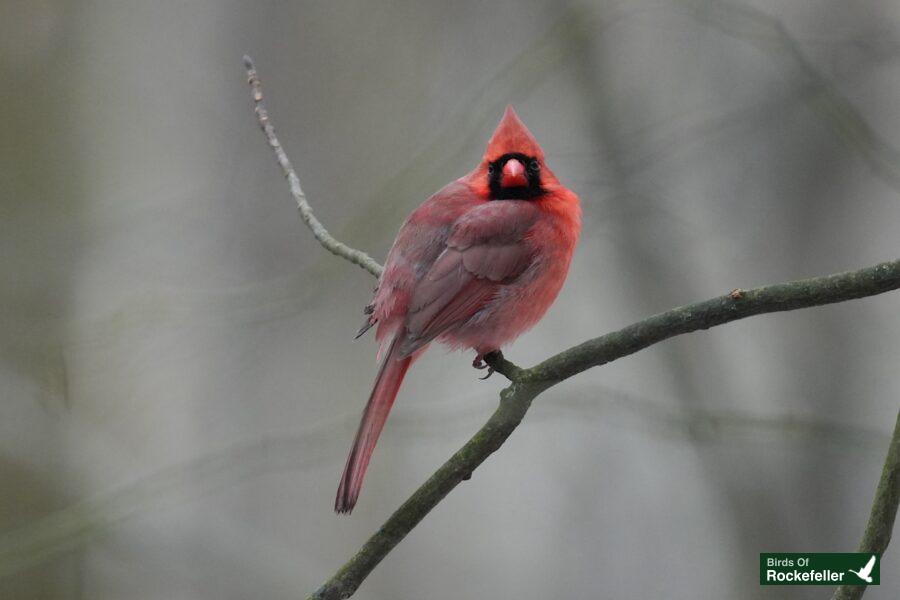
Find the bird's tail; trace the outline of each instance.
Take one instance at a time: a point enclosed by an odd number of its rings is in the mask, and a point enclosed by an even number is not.
[[[340,513],[350,513],[357,501],[371,456],[408,368],[413,360],[412,356],[399,357],[398,345],[396,337],[390,344],[380,368],[367,404],[364,410],[358,430],[341,479],[335,502],[335,512]]]

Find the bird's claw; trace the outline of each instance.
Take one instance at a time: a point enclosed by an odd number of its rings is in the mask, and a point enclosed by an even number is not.
[[[481,380],[487,380],[495,371],[495,369],[484,361],[484,357],[497,355],[500,351],[496,351],[477,355],[476,356],[472,363],[473,367],[479,370],[489,369],[488,370],[485,376],[478,378]]]

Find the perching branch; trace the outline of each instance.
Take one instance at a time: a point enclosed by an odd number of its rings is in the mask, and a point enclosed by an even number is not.
[[[724,296],[670,310],[611,333],[588,341],[556,355],[529,369],[522,369],[499,356],[485,357],[492,366],[511,380],[512,384],[501,392],[500,406],[481,429],[413,494],[364,545],[361,550],[310,598],[320,600],[348,597],[371,571],[409,531],[459,483],[468,477],[487,457],[501,446],[521,421],[534,398],[546,389],[587,369],[611,362],[674,336],[705,329],[754,315],[806,308],[874,295],[900,288],[900,259],[857,271],[746,290],[736,290]]]
[[[384,557],[460,482],[468,479],[474,470],[502,445],[520,423],[535,397],[552,386],[590,368],[608,363],[675,336],[709,328],[754,315],[800,309],[875,295],[900,288],[900,259],[851,272],[746,290],[735,290],[723,296],[670,310],[566,350],[528,369],[519,368],[498,353],[484,357],[491,366],[510,380],[511,385],[501,391],[499,407],[477,433],[404,502],[354,556],[337,571],[309,600],[329,600],[349,597]],[[367,255],[334,240],[314,217],[299,187],[299,181],[277,139],[264,107],[259,80],[250,57],[244,57],[258,118],[288,179],[305,221],[328,250],[378,275],[383,269]],[[890,531],[892,525],[884,511],[879,511],[877,531]]]
[[[890,542],[900,499],[900,412],[898,417],[873,502],[870,515],[863,538],[858,548],[858,552],[867,554],[884,553]],[[866,590],[866,586],[839,586],[835,592],[831,600],[859,600]]]
[[[290,191],[297,205],[302,219],[322,246],[330,252],[361,267],[376,277],[380,277],[382,268],[376,261],[362,251],[349,247],[333,237],[315,216],[302,190],[298,176],[278,139],[264,103],[262,88],[252,59],[246,54],[243,59],[255,107],[255,112],[258,122],[275,154],[280,167],[289,184]]]

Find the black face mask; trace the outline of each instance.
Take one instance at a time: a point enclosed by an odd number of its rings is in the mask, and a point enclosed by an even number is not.
[[[540,172],[540,163],[535,157],[531,157],[521,153],[507,153],[488,164],[488,171],[490,195],[491,200],[529,200],[540,196],[545,193],[541,185]],[[513,158],[524,164],[528,185],[507,187],[502,185],[503,169],[507,162]]]

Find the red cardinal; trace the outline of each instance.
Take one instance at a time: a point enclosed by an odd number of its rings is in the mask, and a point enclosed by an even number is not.
[[[510,105],[496,129],[479,164],[471,173],[444,187],[415,210],[403,224],[390,251],[361,334],[377,323],[379,369],[337,492],[335,511],[348,514],[356,504],[370,458],[407,370],[435,338],[454,348],[473,348],[477,355],[472,365],[484,369],[483,357],[507,344],[534,325],[541,318],[557,296],[566,277],[582,223],[579,197],[561,184],[547,166],[540,146]]]

